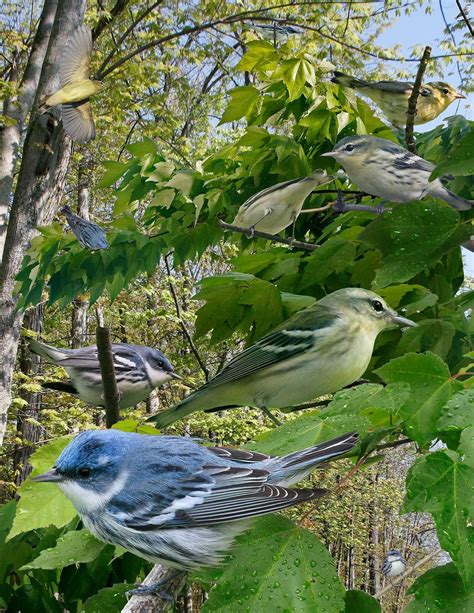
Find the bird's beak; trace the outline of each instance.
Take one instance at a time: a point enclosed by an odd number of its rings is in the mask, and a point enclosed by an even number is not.
[[[332,157],[336,158],[337,156],[337,152],[335,151],[331,151],[321,154],[322,157]]]
[[[455,96],[453,97],[456,99],[466,99],[466,96],[462,94],[457,92]]]
[[[54,468],[44,473],[34,477],[30,480],[37,482],[59,482],[63,481],[63,477],[59,474],[55,468]]]
[[[409,319],[399,315],[396,312],[392,317],[392,322],[400,326],[407,327],[417,327],[418,325],[417,323]]]

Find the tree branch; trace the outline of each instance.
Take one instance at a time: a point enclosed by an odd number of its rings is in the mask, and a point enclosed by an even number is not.
[[[404,579],[410,575],[420,567],[425,564],[438,554],[442,552],[442,548],[439,548],[429,554],[410,568],[404,573],[397,578],[398,580],[396,584],[390,584],[386,586],[381,590],[374,595],[375,598],[379,598],[386,593],[395,587],[397,587],[402,583]]]
[[[284,244],[289,246],[312,251],[318,249],[319,245],[304,242],[296,241],[277,236],[267,233],[254,230],[252,232],[252,237],[263,238],[272,242]],[[239,227],[219,220],[218,222],[218,226],[226,230],[246,234],[248,237],[250,232],[248,228]]]
[[[106,413],[106,427],[111,428],[113,424],[119,421],[119,393],[116,380],[114,366],[109,328],[104,326],[103,314],[100,308],[96,306],[96,317],[97,321],[96,338],[98,356],[104,393],[104,401]]]
[[[474,30],[471,24],[469,19],[464,10],[460,1],[461,0],[456,0],[456,3],[459,9],[460,13],[472,36],[474,37]]]
[[[175,306],[181,328],[199,365],[204,374],[206,381],[208,381],[210,373],[205,363],[202,359],[182,318],[181,308],[179,302],[173,282],[171,280],[171,272],[168,260],[168,255],[164,255],[164,259],[168,277],[168,283]]]
[[[96,40],[105,29],[109,23],[110,23],[126,8],[130,1],[131,0],[118,0],[114,6],[109,13],[103,15],[99,20],[95,27],[93,28],[92,33],[93,40]]]
[[[430,46],[426,46],[421,59],[416,76],[412,91],[409,98],[405,134],[405,140],[409,151],[416,154],[416,147],[414,137],[414,122],[417,111],[417,102],[419,95],[423,77],[431,54],[432,49]]]
[[[175,569],[168,569],[157,563],[152,569],[143,582],[142,586],[150,586],[154,584],[161,583],[166,584],[166,592],[175,600],[185,581],[186,577],[186,573],[181,573],[168,581],[166,577],[176,575]],[[168,610],[170,606],[170,602],[164,598],[160,597],[159,593],[153,593],[141,595],[134,595],[122,610],[122,613],[160,613]]]

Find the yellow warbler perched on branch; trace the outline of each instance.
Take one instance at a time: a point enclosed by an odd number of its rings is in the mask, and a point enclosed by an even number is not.
[[[353,89],[370,98],[378,105],[392,124],[398,127],[405,125],[407,120],[408,103],[413,87],[413,82],[385,81],[372,82],[350,76],[336,70],[331,82]],[[462,99],[466,97],[457,91],[448,83],[437,81],[421,85],[420,91],[417,102],[417,110],[414,121],[416,126],[433,120],[445,110],[455,99]]]

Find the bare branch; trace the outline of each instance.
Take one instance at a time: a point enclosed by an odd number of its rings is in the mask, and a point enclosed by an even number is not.
[[[209,371],[204,361],[201,357],[187,328],[182,318],[181,308],[172,280],[171,272],[168,260],[168,254],[164,258],[164,259],[168,277],[168,284],[172,295],[180,325],[184,335],[189,343],[191,350],[204,374],[206,381],[209,381]]]
[[[461,15],[470,32],[471,36],[473,36],[474,38],[474,30],[471,24],[469,19],[464,10],[460,1],[461,0],[456,0],[456,3],[459,9]]]
[[[111,341],[109,328],[104,325],[103,313],[99,307],[96,307],[96,315],[97,321],[96,338],[98,358],[100,366],[102,382],[104,393],[104,401],[106,413],[106,427],[109,428],[114,424],[119,421],[119,393],[116,380],[114,366]]]
[[[166,584],[166,592],[175,600],[176,596],[183,586],[186,577],[186,573],[176,574],[176,570],[163,568],[160,564],[156,564],[147,576],[142,584],[144,587],[153,585],[158,583],[162,584]],[[164,598],[160,597],[159,592],[153,592],[149,594],[139,595],[134,595],[122,610],[122,613],[158,613],[168,611],[170,607],[170,602]]]
[[[94,28],[92,32],[93,40],[96,40],[105,29],[109,23],[111,23],[114,19],[116,17],[122,13],[127,6],[131,0],[118,0],[114,6],[109,13],[102,16]]]
[[[416,153],[416,147],[414,137],[414,122],[417,111],[417,101],[420,93],[420,89],[425,71],[431,54],[432,49],[430,46],[426,46],[420,61],[413,88],[408,101],[408,107],[405,134],[405,139],[408,150],[413,153]]]
[[[284,244],[289,246],[312,251],[318,249],[319,245],[288,239],[267,233],[254,230],[251,231],[252,237],[264,238],[273,242]],[[250,232],[249,228],[244,228],[223,222],[224,221],[218,220],[218,226],[226,230],[245,234],[249,237]]]

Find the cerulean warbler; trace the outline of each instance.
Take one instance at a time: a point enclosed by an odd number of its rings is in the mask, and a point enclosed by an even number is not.
[[[406,563],[401,554],[399,550],[393,549],[388,551],[388,552],[382,566],[382,572],[384,576],[390,578],[395,577],[405,572],[406,568]]]
[[[100,226],[73,213],[69,206],[64,206],[61,211],[66,217],[69,226],[80,243],[84,246],[92,250],[106,249],[109,246],[107,240],[105,231]]]
[[[245,450],[201,446],[188,437],[154,436],[111,430],[87,431],[77,435],[61,454],[52,470],[36,477],[35,481],[54,482],[72,502],[87,529],[101,541],[121,546],[142,558],[171,567],[186,570],[218,564],[232,544],[235,536],[246,529],[250,518],[269,513],[322,496],[328,492],[321,489],[287,489],[293,484],[304,478],[319,464],[350,451],[357,442],[357,434],[350,433],[307,449],[281,457],[273,457]]]
[[[323,170],[317,169],[308,176],[287,181],[276,184],[257,193],[242,204],[232,224],[243,228],[276,234],[292,224],[294,237],[295,222],[302,209],[304,202],[311,192],[317,187],[333,181],[336,177],[326,174]]]
[[[391,141],[377,137],[356,135],[343,138],[337,143],[332,151],[321,155],[334,157],[343,168],[351,180],[362,190],[372,195],[393,202],[407,202],[424,198],[426,196],[443,200],[455,209],[466,210],[472,208],[473,202],[456,195],[445,187],[439,177],[430,182],[429,178],[436,165],[412,153]],[[355,210],[357,205],[345,205],[349,211],[352,206]]]
[[[153,389],[174,378],[180,379],[167,359],[160,351],[148,347],[122,343],[112,345],[112,351],[115,373],[119,395],[119,408],[127,408],[135,405],[149,396]],[[100,366],[98,359],[96,345],[89,346],[76,349],[66,349],[53,347],[33,339],[29,341],[31,350],[38,355],[64,368],[70,377],[70,381],[43,383],[44,387],[77,395],[84,403],[95,406],[104,406],[103,387]]]
[[[312,306],[300,311],[233,359],[212,379],[177,405],[150,418],[161,427],[167,425],[196,411],[246,406],[264,409],[290,407],[342,389],[360,378],[369,365],[376,337],[383,330],[394,325],[415,326],[414,322],[398,315],[380,296],[368,290],[356,288],[345,288],[329,294]]]
[[[353,89],[370,98],[379,106],[393,125],[401,127],[406,126],[407,120],[408,102],[412,92],[414,83],[397,81],[369,81],[353,77],[335,70],[332,82]],[[433,120],[447,108],[455,99],[462,99],[466,97],[449,84],[437,81],[422,84],[417,102],[416,113],[414,120],[416,126]]]
[[[73,34],[59,59],[59,71],[60,89],[42,100],[39,107],[39,112],[44,112],[53,107],[61,105],[61,118],[65,132],[77,142],[84,143],[94,138],[96,133],[89,99],[102,88],[102,82],[90,79],[90,66],[93,44],[91,30],[83,23]]]

